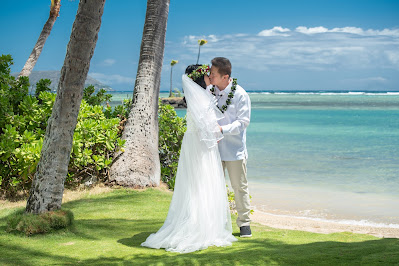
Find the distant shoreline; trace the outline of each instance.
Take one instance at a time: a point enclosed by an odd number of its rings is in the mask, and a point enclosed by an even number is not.
[[[388,95],[399,96],[399,90],[397,91],[375,91],[369,90],[371,91],[365,90],[362,91],[358,90],[303,90],[247,90],[247,93],[254,94],[307,94],[312,95],[310,94],[321,95]],[[133,93],[133,91],[118,91],[114,90],[116,91],[110,91],[108,92],[112,94],[117,93]],[[169,91],[161,91],[160,94],[169,94]]]

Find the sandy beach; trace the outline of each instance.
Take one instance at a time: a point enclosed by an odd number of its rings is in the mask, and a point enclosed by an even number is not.
[[[274,228],[297,230],[326,234],[340,232],[349,232],[363,234],[367,234],[383,238],[399,238],[399,230],[398,221],[399,213],[397,207],[399,203],[399,198],[395,196],[388,196],[369,193],[357,193],[325,189],[314,187],[295,185],[279,184],[256,182],[255,180],[249,183],[251,197],[251,204],[254,212],[251,218],[254,222]]]
[[[274,228],[305,231],[326,234],[340,232],[347,232],[363,234],[367,234],[382,238],[399,238],[399,228],[392,228],[344,224],[334,222],[313,220],[311,219],[294,217],[285,215],[280,215],[270,214],[259,210],[255,210],[251,217],[253,223],[256,223]],[[63,201],[64,203],[82,198],[86,196],[111,192],[112,188],[103,185],[99,185],[89,189],[77,190],[75,191],[66,189],[64,195]],[[0,200],[0,209],[20,207],[24,207],[26,203],[24,200],[15,202]],[[164,183],[158,189],[159,189],[165,192],[172,193]]]
[[[298,218],[286,216],[269,214],[261,211],[255,211],[251,217],[253,222],[268,226],[274,228],[305,231],[326,234],[340,232],[348,232],[362,234],[367,234],[382,238],[399,238],[399,228],[390,228],[378,227],[355,225],[335,223],[336,222],[319,221],[303,218]]]

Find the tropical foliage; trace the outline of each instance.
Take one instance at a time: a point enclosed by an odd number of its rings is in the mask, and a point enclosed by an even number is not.
[[[175,179],[180,154],[180,150],[184,134],[186,130],[186,119],[178,116],[177,115],[173,107],[167,104],[163,104],[159,101],[159,152],[161,167],[161,178],[163,182],[167,183],[170,189],[174,189]]]
[[[13,63],[11,55],[1,55],[0,60],[0,194],[12,196],[21,191],[27,191],[31,184],[39,160],[48,119],[51,114],[56,95],[49,92],[50,80],[40,80],[36,85],[35,95],[28,95],[29,79],[22,76],[18,81],[10,75],[10,67]],[[101,89],[96,95],[93,90],[94,87],[89,86],[85,91],[84,99],[81,104],[77,125],[74,134],[74,140],[68,172],[67,185],[76,185],[86,178],[94,176],[98,178],[106,179],[108,169],[112,161],[112,156],[115,151],[123,147],[124,143],[120,138],[124,123],[126,119],[131,102],[127,101],[115,108],[100,106],[112,96]]]
[[[29,80],[26,76],[17,80],[10,75],[10,67],[13,63],[11,55],[1,55],[0,61],[0,194],[12,196],[21,191],[28,191],[38,163],[48,120],[51,114],[56,95],[50,92],[51,80],[43,79],[37,83],[34,95],[28,94]],[[84,89],[84,94],[79,113],[77,125],[75,130],[66,186],[77,186],[90,177],[101,181],[107,181],[109,167],[112,162],[114,152],[118,149],[123,149],[125,141],[120,138],[132,104],[132,99],[124,100],[123,104],[112,107],[108,104],[112,96],[104,90],[99,90],[96,94],[93,86],[89,86]],[[173,107],[159,102],[159,150],[162,181],[168,184],[169,188],[173,189],[183,135],[186,129],[186,122],[185,118],[178,117]]]

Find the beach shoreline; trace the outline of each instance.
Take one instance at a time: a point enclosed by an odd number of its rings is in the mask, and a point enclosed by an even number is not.
[[[250,180],[249,185],[249,190],[252,197],[251,201],[251,205],[254,212],[251,216],[253,222],[268,226],[273,228],[305,231],[326,234],[342,232],[348,232],[362,234],[367,234],[382,238],[399,238],[399,233],[398,212],[395,207],[399,202],[399,198],[394,196],[390,196],[368,193],[356,193],[348,191],[338,191],[335,189],[328,189],[320,187],[314,187],[303,185],[293,185],[281,183],[267,183]]]
[[[316,220],[304,218],[270,214],[257,210],[251,215],[252,222],[271,227],[281,229],[305,231],[309,232],[327,234],[345,232],[360,234],[366,234],[375,236],[381,238],[399,238],[399,228],[394,228],[380,227],[368,225],[342,224],[337,222]]]
[[[347,232],[372,235],[381,238],[399,238],[399,228],[395,228],[381,227],[369,225],[345,224],[337,222],[325,220],[319,220],[303,217],[296,217],[285,215],[272,214],[259,210],[255,208],[254,213],[250,216],[252,223],[256,223],[274,228],[291,230],[295,230],[326,234],[342,232]],[[84,198],[88,196],[93,195],[112,192],[113,188],[102,185],[98,185],[92,188],[80,190],[70,190],[66,189],[64,192],[63,203]],[[0,210],[25,206],[27,200],[21,200],[16,202],[12,202],[4,200],[0,200]],[[167,185],[161,182],[161,185],[157,188],[155,188],[167,193],[174,193],[167,188]]]

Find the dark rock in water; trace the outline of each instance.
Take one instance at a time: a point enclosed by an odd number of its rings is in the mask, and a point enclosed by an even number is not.
[[[187,108],[187,104],[186,103],[183,99],[183,97],[170,97],[168,98],[161,98],[162,104],[168,104],[174,107],[175,108]]]

